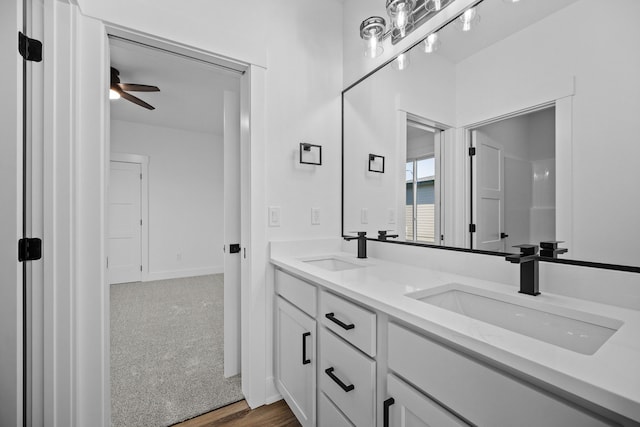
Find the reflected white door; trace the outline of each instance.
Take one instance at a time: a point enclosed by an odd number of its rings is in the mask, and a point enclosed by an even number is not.
[[[505,243],[501,235],[504,229],[504,150],[500,145],[491,140],[480,131],[473,130],[472,135],[472,143],[476,150],[474,173],[475,195],[475,217],[476,231],[473,235],[473,249],[501,252],[505,252]]]
[[[108,284],[131,282],[141,281],[142,262],[141,237],[142,222],[141,207],[141,195],[142,171],[141,164],[115,161],[111,161],[110,174],[108,215],[109,219],[108,232]]]
[[[231,253],[230,244],[239,244],[241,240],[241,216],[240,167],[240,102],[238,93],[224,92],[224,99],[224,240],[225,244],[224,265],[224,376],[229,377],[240,373],[240,285],[241,252]]]

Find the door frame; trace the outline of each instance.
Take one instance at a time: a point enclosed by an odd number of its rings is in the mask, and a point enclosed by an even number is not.
[[[573,242],[573,164],[572,160],[573,152],[573,132],[572,128],[574,87],[572,81],[570,85],[557,92],[557,97],[544,102],[534,103],[527,107],[512,111],[497,112],[492,115],[475,122],[464,125],[459,128],[463,133],[459,136],[464,142],[465,150],[463,154],[464,158],[465,171],[463,175],[464,185],[464,222],[460,225],[464,239],[463,246],[469,248],[473,239],[467,227],[475,222],[475,217],[472,211],[474,194],[473,189],[473,158],[468,151],[472,146],[472,131],[485,125],[552,107],[555,107],[555,151],[556,165],[562,165],[562,168],[556,168],[556,236],[562,239],[566,246],[570,248]]]
[[[0,425],[14,426],[22,425],[24,413],[23,408],[23,343],[23,265],[17,260],[17,242],[23,235],[23,102],[23,58],[17,53],[18,31],[26,31],[23,27],[23,0],[10,0],[0,3],[0,46],[5,57],[3,65],[6,71],[6,82],[0,90],[0,133],[2,140],[0,147],[0,215],[2,222],[0,229],[0,268],[2,272],[2,283],[0,287],[0,336],[2,340],[0,351],[0,382],[3,390],[0,394]]]
[[[140,164],[142,177],[141,182],[141,217],[142,221],[141,234],[141,266],[142,264],[141,279],[142,282],[148,281],[149,269],[149,239],[148,230],[149,214],[148,169],[150,160],[149,156],[145,155],[122,153],[110,153],[110,161]],[[107,174],[107,183],[110,183],[110,176]],[[108,189],[106,194],[109,194]],[[107,256],[110,254],[107,251]]]
[[[416,127],[423,126],[436,130],[438,136],[434,142],[434,156],[436,160],[435,176],[437,184],[434,188],[435,205],[436,209],[435,240],[434,245],[445,245],[447,241],[446,230],[447,223],[445,214],[448,210],[445,204],[445,188],[449,187],[448,176],[448,166],[451,162],[449,153],[450,149],[447,136],[452,132],[451,126],[418,115],[404,110],[398,110],[396,118],[396,156],[400,159],[404,159],[402,164],[406,165],[407,149],[407,128],[412,122]],[[405,218],[406,200],[406,176],[405,167],[400,167],[398,174],[398,186],[396,224],[400,240],[406,240],[406,222]],[[439,238],[444,235],[444,239]]]
[[[267,378],[265,323],[268,301],[265,284],[268,259],[268,245],[266,237],[266,194],[264,157],[266,149],[266,68],[239,60],[234,60],[191,46],[140,33],[134,30],[108,25],[97,19],[83,15],[78,6],[64,1],[57,1],[44,8],[45,40],[49,43],[44,52],[44,122],[45,148],[43,166],[44,231],[43,242],[45,283],[44,314],[44,412],[50,426],[71,427],[89,425],[110,426],[109,293],[106,284],[105,230],[107,175],[106,170],[109,164],[108,33],[160,46],[198,58],[213,59],[230,66],[243,67],[245,72],[241,78],[241,130],[243,185],[243,248],[241,290],[242,390],[250,407],[263,406],[272,379]]]

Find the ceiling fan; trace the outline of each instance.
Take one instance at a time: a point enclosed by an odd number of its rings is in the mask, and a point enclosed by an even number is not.
[[[127,91],[152,92],[158,92],[161,90],[156,86],[127,83],[120,83],[119,72],[115,67],[111,67],[110,96],[111,99],[123,98],[138,105],[150,110],[154,110],[154,107],[142,100],[128,93]]]

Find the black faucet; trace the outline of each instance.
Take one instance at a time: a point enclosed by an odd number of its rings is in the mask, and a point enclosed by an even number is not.
[[[344,236],[345,241],[349,241],[357,239],[358,241],[358,252],[357,257],[360,258],[367,258],[366,247],[366,232],[357,232],[357,237],[353,236]]]
[[[540,243],[540,256],[543,257],[557,258],[557,255],[568,252],[568,249],[564,248],[558,248],[558,244],[564,241],[544,241]]]
[[[390,230],[379,230],[378,233],[378,240],[382,241],[386,241],[388,237],[389,238],[397,238],[398,236],[398,234],[388,234],[388,231]]]
[[[536,296],[540,294],[539,289],[539,256],[537,255],[538,249],[538,245],[525,244],[521,245],[515,245],[514,247],[520,248],[521,253],[518,255],[510,255],[505,258],[508,261],[512,263],[520,264],[520,288],[519,293]]]

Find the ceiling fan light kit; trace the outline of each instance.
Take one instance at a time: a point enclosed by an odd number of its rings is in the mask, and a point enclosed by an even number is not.
[[[159,92],[160,90],[157,86],[128,83],[120,83],[119,72],[116,68],[112,67],[110,69],[111,74],[110,85],[110,99],[116,99],[123,98],[131,102],[149,110],[154,110],[155,108],[151,105],[137,97],[134,96],[128,93],[129,91],[146,92]]]

